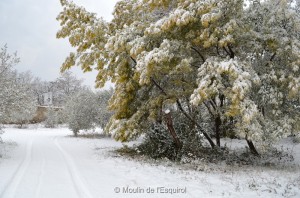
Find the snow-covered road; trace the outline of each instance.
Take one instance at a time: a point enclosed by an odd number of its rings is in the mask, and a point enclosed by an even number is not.
[[[17,142],[18,146],[14,152],[12,158],[0,164],[1,186],[1,192],[0,197],[37,197],[35,198],[44,197],[93,197],[84,178],[82,177],[75,164],[75,160],[84,160],[85,156],[79,156],[73,159],[61,144],[60,140],[66,133],[47,133],[47,131],[33,130],[34,131],[24,130],[8,130],[4,138]]]
[[[4,141],[17,143],[12,152],[7,153],[5,158],[0,161],[0,198],[13,198],[17,197],[22,198],[72,198],[113,197],[141,197],[141,194],[151,197],[193,197],[190,192],[186,192],[184,182],[180,186],[177,182],[181,179],[173,174],[163,172],[163,176],[159,171],[149,168],[135,166],[134,162],[127,162],[123,164],[121,159],[115,159],[110,156],[99,156],[94,153],[98,150],[103,150],[107,151],[107,148],[119,147],[122,145],[109,139],[98,140],[69,137],[73,134],[67,129],[40,129],[6,129],[6,133],[2,136]],[[159,187],[178,188],[182,188],[182,192],[173,195],[162,193],[165,189],[156,189]],[[163,182],[157,177],[165,177]],[[151,189],[156,191],[151,193]]]
[[[10,143],[6,147],[6,153],[0,160],[0,198],[106,198],[141,197],[180,198],[189,197],[193,198],[208,197],[294,197],[299,197],[300,183],[299,171],[291,170],[287,171],[261,168],[253,168],[231,171],[209,171],[214,167],[203,167],[204,171],[183,170],[179,167],[175,167],[167,162],[162,164],[149,164],[120,157],[110,151],[123,145],[107,138],[98,139],[74,138],[69,130],[64,128],[58,129],[47,129],[43,128],[31,129],[16,129],[8,128],[2,137],[5,142]],[[173,189],[172,195],[168,190]]]

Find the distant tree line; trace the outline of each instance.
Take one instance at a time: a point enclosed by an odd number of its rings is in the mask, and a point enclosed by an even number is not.
[[[69,128],[73,130],[75,135],[79,134],[79,130],[93,128],[97,126],[104,127],[111,114],[107,109],[107,103],[112,91],[113,90],[93,92],[89,87],[83,85],[83,81],[79,79],[69,71],[62,73],[58,78],[51,82],[47,81],[43,81],[39,78],[35,77],[29,72],[17,72],[14,67],[18,64],[20,60],[17,55],[17,53],[10,54],[6,45],[0,50],[0,124],[17,124],[21,127],[29,123],[34,122],[34,117],[36,116],[38,106],[42,106],[45,105],[44,93],[51,93],[51,104],[47,104],[46,108],[46,119],[44,123],[46,127],[55,127],[59,124],[68,124]],[[80,123],[78,119],[84,119]]]

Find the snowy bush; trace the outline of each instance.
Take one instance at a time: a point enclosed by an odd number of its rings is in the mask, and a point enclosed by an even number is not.
[[[153,125],[145,135],[143,143],[139,145],[138,149],[141,153],[142,154],[149,156],[155,159],[158,158],[162,158],[166,157],[167,158],[172,159],[176,158],[177,155],[175,143],[173,141],[171,136],[165,126],[161,125]]]
[[[155,124],[146,132],[143,143],[138,146],[138,150],[143,154],[155,159],[158,158],[167,158],[171,160],[180,160],[182,157],[187,156],[191,157],[194,156],[200,156],[199,151],[201,151],[203,147],[203,138],[199,132],[196,128],[192,128],[190,123],[179,116],[174,118],[175,123],[174,127],[178,137],[182,145],[180,149],[177,147],[167,127],[163,124]]]

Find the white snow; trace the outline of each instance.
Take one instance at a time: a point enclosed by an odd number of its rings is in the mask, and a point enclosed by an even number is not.
[[[167,108],[165,111],[165,114],[169,114],[170,112],[169,108],[168,110]]]
[[[238,169],[225,169],[213,170],[213,166],[204,165],[203,169],[196,171],[183,168],[172,163],[147,163],[122,157],[111,151],[123,145],[108,138],[97,139],[77,138],[71,137],[72,133],[67,128],[51,129],[40,128],[34,129],[21,129],[7,128],[2,136],[4,142],[16,142],[17,144],[10,143],[5,151],[7,152],[0,160],[0,197],[5,198],[15,197],[26,198],[67,198],[79,198],[102,197],[106,198],[141,197],[158,197],[162,198],[169,197],[189,197],[193,198],[208,197],[300,197],[300,179],[299,168],[281,169],[275,169],[263,167],[245,167]],[[299,144],[292,147],[296,158],[295,162],[300,163]],[[171,188],[178,193],[171,194],[161,192]],[[285,145],[290,142],[283,143]]]

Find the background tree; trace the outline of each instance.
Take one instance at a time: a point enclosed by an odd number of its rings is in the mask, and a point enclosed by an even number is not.
[[[96,127],[100,127],[103,129],[106,125],[112,114],[108,109],[108,101],[112,94],[112,89],[110,90],[105,90],[95,93],[89,90],[83,90],[72,96],[68,98],[64,111],[64,113],[66,116],[67,123],[69,127],[73,132],[76,137],[80,130],[85,130],[92,129]]]
[[[97,126],[99,126],[103,129],[105,129],[106,126],[110,119],[113,114],[114,113],[110,111],[108,107],[108,102],[111,97],[113,93],[113,89],[112,88],[108,90],[104,90],[96,92],[95,95],[97,102],[97,107],[99,107],[99,108],[96,119],[97,119]]]
[[[59,77],[53,82],[51,84],[52,87],[50,89],[53,93],[53,101],[54,105],[59,106],[63,106],[66,102],[67,98],[75,94],[83,89],[86,89],[86,87],[82,85],[83,81],[83,80],[77,78],[72,72],[68,71],[61,73],[61,76]]]
[[[0,57],[1,61],[0,74],[1,72],[0,85],[0,123],[18,123],[22,127],[23,124],[28,123],[31,118],[33,117],[36,110],[36,101],[32,89],[32,82],[33,76],[28,72],[22,73],[18,73],[12,69],[19,61],[16,55],[17,54],[11,55],[7,52],[7,47],[5,46],[1,50]]]
[[[45,124],[45,127],[50,128],[54,128],[58,125],[59,121],[59,112],[57,111],[52,107],[51,107],[47,109],[47,112],[46,117],[47,117],[44,124]]]
[[[17,93],[14,89],[16,85],[15,82],[15,71],[14,73],[13,68],[18,62],[19,64],[19,58],[18,58],[16,53],[12,54],[14,55],[9,54],[7,50],[7,46],[5,45],[2,49],[1,47],[0,56],[0,86],[0,122],[2,123],[6,121],[7,119],[7,112],[9,112],[9,110],[14,100],[14,96],[18,94]]]
[[[17,74],[15,90],[18,93],[14,97],[15,102],[10,106],[10,113],[8,114],[8,118],[10,122],[19,124],[21,128],[24,124],[28,124],[29,122],[34,116],[36,112],[37,108],[37,102],[32,89],[32,81],[33,77],[28,71],[24,73]]]

